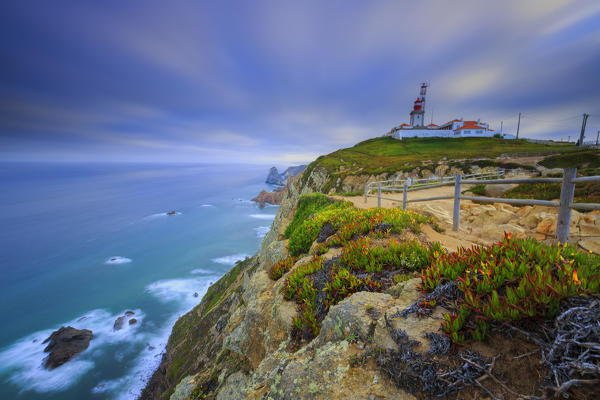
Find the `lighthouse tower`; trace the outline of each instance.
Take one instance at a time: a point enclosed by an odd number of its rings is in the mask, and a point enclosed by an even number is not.
[[[426,92],[428,85],[427,83],[422,83],[420,90],[420,95],[415,102],[413,109],[410,114],[410,124],[414,127],[424,127],[424,118],[425,100]]]

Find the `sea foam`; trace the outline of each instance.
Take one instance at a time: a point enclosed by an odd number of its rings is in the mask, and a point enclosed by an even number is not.
[[[114,380],[102,381],[93,388],[92,393],[96,394],[111,393],[115,399],[122,400],[137,398],[154,372],[160,364],[172,328],[180,315],[187,312],[200,302],[211,283],[207,277],[202,279],[178,279],[157,281],[147,286],[146,291],[163,302],[179,302],[179,311],[175,314],[155,333],[146,335],[142,338],[147,345],[137,356],[134,361],[134,365],[126,376]],[[212,281],[218,279],[219,275],[214,275]],[[198,292],[197,298],[193,295]]]
[[[42,342],[50,336],[54,329],[50,329],[38,331],[21,339],[4,349],[0,354],[0,375],[6,375],[9,381],[25,390],[29,390],[42,393],[62,391],[68,388],[78,381],[82,376],[94,367],[94,356],[101,354],[105,345],[126,341],[133,342],[137,340],[136,332],[142,324],[145,314],[140,310],[135,310],[133,317],[137,319],[137,323],[133,325],[125,323],[122,329],[118,331],[113,330],[114,321],[126,311],[115,315],[105,310],[97,309],[89,312],[71,321],[64,322],[61,326],[71,326],[78,329],[88,329],[93,331],[93,337],[88,348],[79,354],[73,359],[61,366],[52,370],[48,370],[43,367],[43,363],[48,354],[42,350],[48,345]]]
[[[132,262],[132,259],[124,257],[118,256],[114,256],[109,258],[105,261],[105,264],[111,265],[115,265],[128,263]]]
[[[234,265],[236,262],[241,261],[245,259],[250,256],[250,255],[243,253],[242,254],[238,254],[221,257],[215,258],[212,259],[213,262],[226,265]]]
[[[274,214],[250,214],[249,216],[252,218],[264,220],[272,220],[276,217],[275,216]]]
[[[254,229],[256,233],[257,237],[262,238],[269,232],[270,228],[270,226],[261,226],[254,228]]]

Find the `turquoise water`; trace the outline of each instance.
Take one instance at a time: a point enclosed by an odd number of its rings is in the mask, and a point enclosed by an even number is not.
[[[259,208],[248,200],[263,189],[267,168],[259,166],[165,165],[130,164],[0,164],[0,216],[2,255],[0,262],[0,315],[3,321],[0,333],[0,399],[134,399],[159,362],[171,328],[177,317],[198,304],[210,283],[215,281],[238,260],[255,253],[276,212],[276,207]],[[42,368],[44,341],[53,330],[63,325],[90,329],[95,333],[89,348],[67,363],[50,372]],[[117,331],[113,329],[114,320],[128,310],[134,311],[137,323]],[[178,211],[176,215],[165,215],[170,210]]]

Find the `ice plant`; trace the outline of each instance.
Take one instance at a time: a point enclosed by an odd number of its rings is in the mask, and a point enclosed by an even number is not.
[[[508,233],[502,241],[491,246],[482,246],[465,249],[435,257],[431,265],[422,271],[420,288],[425,291],[432,290],[440,284],[449,281],[455,281],[462,295],[458,300],[458,310],[448,315],[442,325],[445,332],[456,342],[472,339],[483,340],[491,322],[502,323],[521,319],[556,315],[559,307],[560,300],[566,297],[600,292],[600,258],[591,254],[577,251],[574,247],[566,243],[554,246],[543,244],[531,239],[527,240],[514,239]],[[463,306],[471,311],[466,318]]]

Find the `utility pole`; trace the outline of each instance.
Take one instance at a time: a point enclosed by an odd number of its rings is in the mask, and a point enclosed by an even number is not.
[[[588,116],[589,118],[589,114],[585,113],[584,112],[583,117],[582,125],[581,129],[579,141],[577,142],[577,146],[583,146],[583,141],[585,136],[585,132]]]
[[[597,147],[599,143],[600,133],[600,129],[597,134],[596,145]]]
[[[517,139],[519,138],[520,122],[521,116],[521,112],[519,112],[518,119],[518,124],[516,138]]]
[[[503,121],[501,121],[501,135],[503,132]]]

